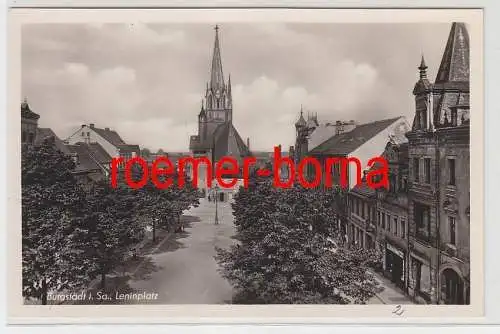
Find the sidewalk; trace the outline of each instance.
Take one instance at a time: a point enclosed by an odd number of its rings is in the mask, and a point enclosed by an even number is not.
[[[404,294],[405,293],[392,282],[380,274],[373,271],[369,271],[375,278],[380,284],[384,288],[380,292],[376,293],[376,297],[380,300],[385,304],[395,305],[398,304],[414,304],[408,296]]]

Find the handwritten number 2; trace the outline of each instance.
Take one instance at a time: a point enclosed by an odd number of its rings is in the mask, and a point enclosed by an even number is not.
[[[393,311],[391,312],[394,314],[398,316],[402,316],[405,311],[402,307],[401,305],[397,305]]]

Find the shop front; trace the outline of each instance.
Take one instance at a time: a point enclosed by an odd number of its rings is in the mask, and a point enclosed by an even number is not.
[[[385,252],[385,266],[384,268],[386,277],[387,277],[395,284],[403,290],[405,286],[405,256],[404,252],[398,249],[394,246],[388,243],[387,242]]]

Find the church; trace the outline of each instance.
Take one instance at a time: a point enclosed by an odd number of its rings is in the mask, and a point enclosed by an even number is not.
[[[198,135],[190,137],[190,151],[195,156],[205,156],[212,160],[213,163],[219,160],[224,156],[229,156],[235,158],[240,164],[243,157],[250,155],[249,149],[233,124],[233,109],[231,89],[231,78],[229,77],[226,84],[223,72],[220,46],[219,41],[219,27],[215,26],[215,40],[212,59],[210,80],[207,84],[205,94],[200,111],[198,115]]]
[[[251,155],[248,140],[246,144],[238,132],[233,123],[233,105],[231,89],[231,81],[230,74],[226,83],[224,78],[219,37],[219,27],[215,26],[215,38],[210,75],[210,79],[206,86],[205,95],[202,101],[201,109],[198,115],[198,134],[190,137],[190,142],[189,146],[191,154],[195,157],[207,157],[212,163],[212,170],[214,171],[215,163],[225,156],[234,158],[238,162],[238,166],[242,166],[243,158]],[[198,186],[202,188],[206,187],[206,171],[200,166],[198,172]]]

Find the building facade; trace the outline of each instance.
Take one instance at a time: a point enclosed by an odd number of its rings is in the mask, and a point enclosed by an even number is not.
[[[384,151],[384,155],[389,165],[389,189],[380,188],[374,193],[362,185],[353,187],[348,195],[348,218],[347,235],[351,246],[370,248],[374,245],[371,241],[375,236],[375,245],[383,255],[383,273],[418,303],[435,304],[470,304],[470,173],[469,78],[469,39],[465,24],[453,23],[435,82],[431,83],[427,77],[427,68],[423,56],[419,68],[419,78],[413,90],[416,106],[412,128],[404,134],[408,141],[391,137]]]
[[[451,304],[468,304],[470,293],[470,179],[469,142],[470,138],[469,117],[469,36],[464,23],[453,23],[435,82],[430,84],[426,72],[427,67],[423,58],[420,67],[420,78],[414,89],[416,108],[412,130],[407,135],[409,142],[410,181],[409,186],[410,254],[409,293],[419,302]]]
[[[127,144],[120,136],[117,132],[107,127],[105,128],[98,128],[92,122],[88,125],[84,123],[81,127],[75,130],[72,135],[65,139],[65,143],[69,145],[75,145],[80,143],[89,144],[99,144],[104,149],[107,154],[113,158],[122,157],[125,161],[136,156],[140,156],[140,149],[138,145]]]
[[[38,126],[38,121],[41,116],[31,110],[26,97],[21,104],[21,143],[24,147],[24,145],[33,145],[35,142]]]

